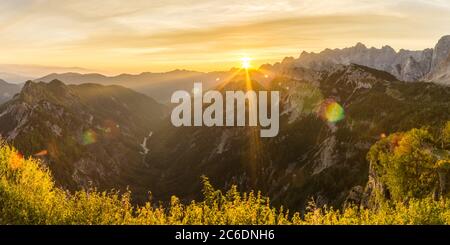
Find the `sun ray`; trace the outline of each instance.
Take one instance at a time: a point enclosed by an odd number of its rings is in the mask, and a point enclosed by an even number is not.
[[[247,158],[248,163],[250,181],[254,188],[257,187],[259,172],[262,166],[263,154],[261,139],[259,134],[260,130],[260,126],[249,126],[248,129],[249,130],[248,137],[248,142],[249,150]],[[245,77],[246,91],[252,91],[254,90],[249,70],[245,68]],[[249,117],[252,113],[251,109],[252,110],[257,102],[252,100],[252,97],[249,97],[248,106],[249,110],[248,112]]]
[[[217,89],[220,90],[222,90],[225,86],[227,84],[235,78],[242,70],[243,69],[236,69],[235,71],[223,79],[222,82],[217,85]]]
[[[243,57],[242,59],[241,57],[242,64],[242,68],[246,70],[250,69],[251,67],[251,62],[250,64],[251,58],[247,57]]]

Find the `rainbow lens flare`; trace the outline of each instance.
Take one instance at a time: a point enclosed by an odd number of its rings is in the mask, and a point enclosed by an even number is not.
[[[97,140],[97,135],[93,130],[89,129],[84,132],[82,138],[82,144],[85,145],[89,145],[95,143]]]
[[[119,125],[115,122],[111,120],[105,120],[102,125],[99,129],[102,133],[102,137],[105,137],[109,139],[117,137],[120,133],[120,129]]]
[[[338,103],[333,99],[328,99],[324,101],[323,101],[320,107],[319,112],[319,116],[323,119],[329,122],[334,123],[341,121],[345,117],[344,108]]]

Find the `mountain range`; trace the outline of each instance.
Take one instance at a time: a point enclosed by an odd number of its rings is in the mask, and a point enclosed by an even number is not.
[[[132,190],[134,201],[141,202],[147,199],[149,190],[155,200],[169,201],[171,195],[176,195],[186,202],[199,198],[202,174],[208,176],[213,184],[223,190],[236,183],[241,190],[258,189],[274,201],[294,210],[303,210],[312,197],[318,205],[330,204],[338,208],[351,192],[368,183],[369,167],[366,156],[370,146],[387,134],[419,127],[438,128],[450,120],[450,87],[447,82],[450,37],[446,36],[439,41],[435,48],[419,51],[394,50],[386,46],[381,49],[367,48],[361,44],[346,49],[326,50],[318,54],[304,52],[298,59],[288,58],[274,65],[264,65],[258,70],[249,71],[239,70],[206,73],[178,70],[167,73],[147,73],[109,77],[98,74],[83,74],[75,73],[53,74],[24,84],[22,89],[3,82],[0,86],[17,90],[10,93],[7,101],[0,105],[0,136],[12,144],[24,155],[40,158],[53,174],[58,185],[70,190],[94,187],[104,190]],[[273,138],[259,138],[259,128],[249,127],[175,127],[171,124],[168,106],[163,103],[168,101],[172,92],[179,89],[191,91],[193,82],[202,81],[205,88],[213,88],[223,92],[230,90],[248,90],[247,75],[254,90],[280,91],[280,134]]]
[[[352,47],[341,49],[327,49],[319,53],[312,53],[304,52],[297,58],[287,58],[280,63],[273,65],[264,65],[263,67],[267,69],[279,68],[288,65],[309,68],[315,70],[323,70],[337,64],[347,65],[352,63],[361,65],[388,72],[393,75],[398,79],[404,81],[422,81],[433,82],[450,85],[450,36],[443,36],[433,48],[417,51],[413,51],[401,49],[397,52],[391,46],[384,46],[380,49],[374,48],[367,48],[364,44],[359,43]]]
[[[412,82],[417,81],[433,82],[450,85],[450,36],[443,36],[437,43],[434,48],[416,51],[402,49],[395,51],[391,46],[384,46],[380,49],[374,48],[367,48],[364,44],[359,43],[352,47],[341,49],[327,49],[319,53],[312,53],[304,52],[297,58],[287,57],[280,63],[262,65],[259,70],[263,72],[255,75],[257,80],[263,80],[265,75],[269,72],[276,72],[289,67],[302,67],[318,71],[330,68],[339,64],[344,65],[357,64],[384,71],[393,75],[399,80]],[[206,72],[200,72],[185,70],[177,70],[161,73],[146,72],[139,74],[123,74],[115,76],[107,76],[97,73],[79,73],[75,72],[61,73],[52,73],[33,81],[49,82],[56,79],[69,84],[95,83],[106,85],[121,85],[143,93],[162,103],[170,102],[170,96],[174,91],[190,89],[194,82],[202,82],[205,88],[211,88],[226,80],[236,72],[235,68],[228,71]]]
[[[353,65],[336,65],[320,71],[299,67],[291,67],[272,75],[270,82],[258,81],[252,77],[252,88],[258,90],[277,90],[282,94],[281,103],[280,134],[274,138],[259,138],[259,130],[251,127],[173,127],[166,107],[147,96],[121,86],[92,84],[66,85],[56,79],[48,83],[27,81],[20,93],[0,107],[0,134],[26,155],[40,158],[48,165],[59,185],[71,190],[93,186],[102,189],[131,189],[137,202],[146,200],[149,190],[155,200],[168,200],[173,193],[187,202],[199,197],[201,175],[207,175],[216,186],[224,189],[235,183],[243,190],[257,189],[270,196],[275,203],[283,204],[294,210],[302,210],[310,198],[314,198],[320,205],[329,204],[340,206],[354,186],[362,186],[367,182],[369,165],[365,159],[369,147],[384,134],[424,126],[437,127],[449,120],[450,87],[433,83],[417,82],[413,83],[400,81],[394,76],[386,72],[363,66]],[[246,76],[243,71],[227,82],[216,88],[223,92],[229,90],[246,90]],[[338,109],[336,118],[328,118],[322,112],[331,105]]]
[[[202,81],[205,87],[211,87],[211,86],[227,76],[228,72],[216,72],[206,73],[184,70],[175,70],[167,73],[153,73],[147,72],[135,75],[129,74],[123,74],[115,76],[107,76],[96,73],[85,74],[73,73],[50,74],[44,77],[34,80],[39,81],[48,82],[56,79],[63,81],[68,84],[72,84],[93,83],[107,85],[115,84],[124,86],[135,90],[145,94],[161,102],[166,103],[170,101],[171,94],[176,90],[181,90],[192,89],[194,82]]]

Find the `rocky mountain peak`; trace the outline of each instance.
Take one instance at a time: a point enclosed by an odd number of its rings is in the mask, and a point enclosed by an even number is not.
[[[295,60],[295,66],[313,69],[314,70],[326,70],[332,68],[335,64],[348,65],[353,63],[388,72],[400,80],[407,81],[428,81],[446,84],[450,84],[450,35],[441,37],[434,49],[427,49],[415,51],[401,49],[397,52],[391,47],[387,45],[383,46],[379,49],[374,47],[368,48],[363,44],[359,42],[353,47],[338,49],[326,49],[319,53],[312,53],[302,52],[299,58]]]
[[[62,82],[58,80],[53,80],[49,83],[39,82],[27,81],[23,87],[19,95],[20,99],[27,103],[32,104],[38,103],[40,101],[45,100],[56,104],[65,105],[71,104],[76,97],[77,97],[69,87]]]
[[[384,45],[382,48],[382,50],[387,51],[394,53],[395,53],[395,51],[392,47],[388,45]]]
[[[364,50],[368,48],[363,44],[363,43],[359,42],[353,47],[358,50]]]
[[[442,37],[441,37],[439,41],[438,40],[438,44],[446,43],[450,43],[450,35],[446,35]]]
[[[428,75],[428,80],[449,84],[450,84],[450,35],[442,37],[435,46],[431,61],[430,72]]]
[[[363,66],[356,64],[351,64],[349,65],[337,65],[332,69],[324,73],[323,78],[326,83],[335,85],[339,83],[339,87],[345,86],[344,90],[345,89],[349,91],[360,89],[365,89],[373,87],[375,84],[379,83],[396,81],[397,80],[394,76],[389,73],[382,71],[377,70],[372,68]]]
[[[309,54],[309,53],[305,51],[301,51],[303,52],[299,55],[302,56],[304,56]]]
[[[431,70],[434,71],[438,68],[439,68],[440,62],[444,61],[449,59],[450,49],[450,34],[446,36],[442,37],[435,46],[432,61]]]

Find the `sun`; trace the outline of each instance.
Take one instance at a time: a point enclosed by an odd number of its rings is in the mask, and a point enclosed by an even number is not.
[[[251,62],[251,58],[247,57],[243,57],[242,59],[241,57],[242,64],[242,68],[247,69],[249,69],[251,67],[250,60]]]

